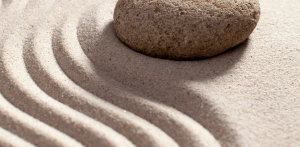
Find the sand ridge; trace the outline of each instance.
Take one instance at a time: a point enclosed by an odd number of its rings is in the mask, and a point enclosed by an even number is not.
[[[300,14],[296,0],[294,6],[278,0],[270,4],[268,0],[261,1],[261,19],[257,27],[247,41],[221,55],[210,59],[189,61],[172,61],[152,58],[133,51],[119,41],[115,34],[113,24],[113,11],[117,0],[108,1],[104,0],[53,0],[47,1],[25,0],[2,0],[0,9],[0,146],[59,146],[152,147],[178,146],[185,147],[196,147],[205,146],[209,147],[256,146],[299,146],[300,119],[296,116],[300,113],[299,88],[299,53],[300,41],[296,36],[300,35],[297,25],[300,21],[295,14]],[[281,7],[291,10],[286,12]]]

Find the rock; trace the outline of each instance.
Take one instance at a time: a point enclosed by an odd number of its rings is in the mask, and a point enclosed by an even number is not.
[[[154,57],[175,60],[180,60],[204,58],[212,57],[225,51],[245,41],[255,28],[259,19],[260,13],[259,0],[119,0],[115,7],[114,16],[114,25],[116,33],[120,40],[135,51]]]

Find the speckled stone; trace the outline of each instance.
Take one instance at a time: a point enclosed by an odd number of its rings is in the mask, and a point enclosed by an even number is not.
[[[245,41],[255,28],[259,19],[260,13],[259,0],[119,0],[115,7],[114,16],[114,25],[116,33],[120,40],[135,51],[154,57],[175,60],[180,60],[204,58],[212,57],[225,51]]]

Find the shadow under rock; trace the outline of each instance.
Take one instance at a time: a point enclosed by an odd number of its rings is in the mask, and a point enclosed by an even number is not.
[[[145,55],[135,52],[119,41],[115,33],[112,20],[105,27],[101,26],[97,19],[92,17],[87,17],[79,22],[78,31],[78,39],[83,50],[89,59],[94,63],[94,67],[97,71],[99,76],[104,77],[109,76],[127,86],[129,89],[124,89],[132,92],[132,88],[139,95],[144,98],[158,102],[174,108],[180,111],[193,119],[199,123],[204,127],[220,142],[222,146],[239,146],[237,139],[237,135],[234,129],[230,127],[229,123],[225,119],[226,116],[216,108],[211,100],[201,94],[197,94],[187,87],[185,83],[191,81],[200,83],[210,79],[221,76],[238,62],[246,49],[247,45],[249,41],[247,40],[240,45],[229,50],[222,54],[215,57],[201,60],[185,61],[173,61],[149,57]]]

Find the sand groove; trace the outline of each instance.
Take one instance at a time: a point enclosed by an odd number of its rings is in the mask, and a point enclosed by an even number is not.
[[[203,126],[188,115],[160,102],[157,99],[127,85],[119,79],[112,76],[105,70],[98,68],[99,64],[94,62],[94,58],[90,59],[86,51],[97,44],[93,44],[97,36],[90,32],[96,29],[106,31],[111,28],[112,14],[116,1],[94,1],[90,0],[84,1],[49,1],[45,2],[32,0],[14,1],[1,1],[1,23],[0,28],[2,32],[1,40],[0,65],[0,113],[0,131],[11,138],[0,137],[0,146],[19,146],[20,143],[24,146],[74,146],[133,147],[164,147],[168,146],[195,147],[217,147],[221,146],[218,140]],[[116,37],[112,43],[109,36],[105,44],[97,47],[104,47],[110,43],[115,44],[120,44]],[[10,138],[17,140],[13,143]],[[114,35],[110,31],[107,35]],[[109,53],[105,50],[103,54]],[[92,34],[94,38],[90,38]]]
[[[172,61],[153,58],[134,52],[117,39],[113,25],[113,12],[117,0],[0,0],[0,147],[17,146],[78,147],[82,146],[121,147],[221,147],[261,147],[268,146],[281,147],[300,146],[300,120],[299,77],[300,61],[299,28],[300,20],[299,1],[261,0],[261,18],[256,28],[247,41],[217,57],[203,60],[189,61]]]
[[[55,127],[61,131],[75,138],[83,143],[84,145],[89,146],[103,145],[104,146],[120,146],[120,142],[124,142],[123,146],[132,146],[132,144],[111,129],[98,122],[93,120],[86,116],[56,101],[40,90],[32,80],[30,76],[27,72],[22,56],[22,44],[21,40],[15,40],[20,36],[13,36],[12,39],[8,39],[9,43],[7,44],[12,44],[16,43],[16,46],[14,46],[4,45],[1,58],[2,64],[1,64],[3,71],[7,73],[6,77],[2,78],[1,82],[7,82],[1,84],[7,86],[3,87],[2,85],[3,94],[8,100],[17,107],[33,116],[50,125]],[[23,101],[23,103],[19,103],[25,98],[29,101]],[[33,106],[29,110],[27,106]]]
[[[93,118],[106,124],[127,137],[137,146],[172,146],[177,147],[176,143],[163,132],[162,131],[146,121],[139,118],[129,112],[127,112],[104,101],[79,87],[65,75],[56,62],[52,52],[51,41],[51,34],[47,35],[49,31],[39,30],[37,34],[33,35],[37,38],[33,40],[33,46],[28,49],[24,56],[28,71],[32,76],[36,83],[48,94],[55,99]],[[75,34],[76,36],[76,31],[68,30],[68,33]],[[43,44],[47,44],[47,46],[43,46],[40,40],[36,40],[36,39],[43,39]],[[68,17],[67,21],[76,19],[77,18],[69,19]],[[67,27],[62,27],[63,31]],[[57,41],[54,38],[53,41]]]
[[[53,49],[58,62],[66,74],[81,87],[104,99],[145,119],[159,127],[174,139],[179,144],[182,146],[218,146],[218,144],[215,140],[204,128],[194,121],[183,114],[173,109],[128,93],[121,90],[125,88],[112,79],[106,76],[105,80],[97,74],[97,71],[93,68],[93,64],[85,55],[81,48],[76,35],[76,21],[72,20],[75,22],[66,23],[62,30],[57,37],[53,37],[61,41],[53,41],[54,45]],[[113,86],[106,82],[109,78],[111,83],[113,80]],[[142,108],[144,109],[136,109],[136,107]],[[175,130],[172,128],[179,128]]]
[[[78,147],[82,146],[82,145],[73,139],[68,136],[45,124],[35,119],[11,105],[1,94],[0,97],[0,105],[2,109],[0,111],[0,116],[1,120],[0,123],[0,127],[2,127],[11,132],[21,137],[35,145],[40,146],[71,146]],[[12,144],[12,146],[15,146],[13,140],[9,140]],[[7,135],[5,135],[4,134],[2,139],[6,139],[3,137]],[[18,143],[22,143],[19,138],[20,142],[16,141]],[[9,138],[7,139],[11,139],[13,138]]]
[[[19,146],[29,147],[33,147],[35,146],[27,142],[15,135],[10,132],[5,130],[0,127],[0,146],[2,147]]]

